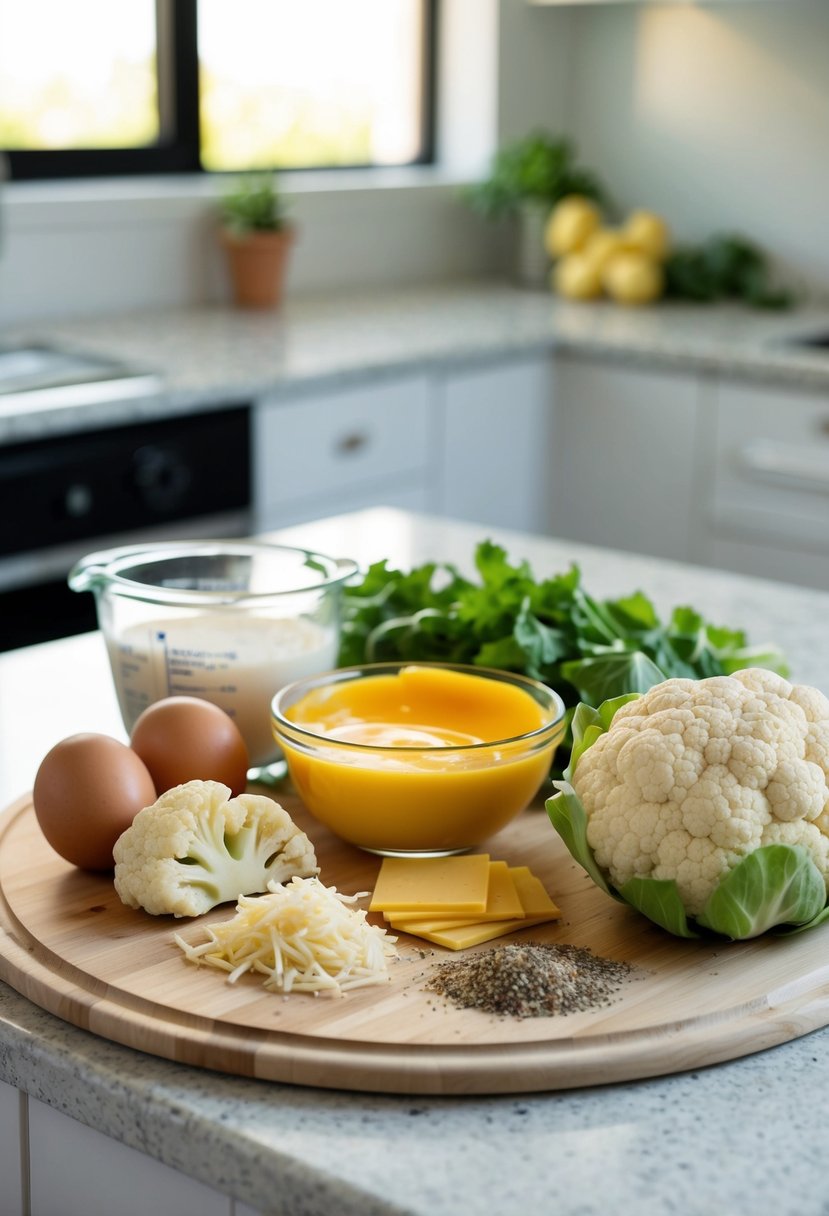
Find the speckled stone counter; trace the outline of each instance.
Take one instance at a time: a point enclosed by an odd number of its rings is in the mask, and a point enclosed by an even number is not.
[[[485,1098],[412,1098],[318,1090],[241,1080],[167,1063],[114,1045],[66,1025],[0,984],[0,1077],[71,1116],[261,1210],[298,1216],[403,1216],[503,1216],[531,1212],[584,1216],[633,1211],[654,1216],[826,1216],[825,1125],[829,1112],[829,1029],[758,1054],[698,1071],[649,1081],[547,1094]],[[527,558],[538,574],[551,574],[578,560],[588,589],[600,596],[647,589],[663,613],[676,603],[692,603],[718,623],[745,626],[754,642],[775,640],[788,654],[794,678],[829,690],[829,594],[517,534],[494,533],[515,558]],[[0,656],[0,792],[3,806],[30,786],[38,761],[54,741],[81,728],[122,735],[101,637],[88,635]],[[379,509],[281,532],[282,539],[356,557],[362,563],[387,555],[405,568],[429,558],[451,560],[468,571],[479,528]]]
[[[829,1031],[714,1068],[651,1081],[547,1095],[465,1099],[396,1098],[248,1082],[178,1067],[124,1050],[67,1027],[0,985],[0,1075],[73,1117],[263,1210],[283,1216],[512,1216],[532,1212],[571,1216],[602,1216],[629,1211],[656,1216],[825,1216],[826,1202],[824,1125],[829,1084]]]
[[[4,344],[34,339],[120,360],[158,372],[162,384],[157,394],[127,402],[4,409],[0,398],[0,442],[179,413],[350,383],[413,370],[486,360],[549,347],[660,366],[710,371],[829,389],[829,354],[788,345],[789,336],[829,331],[829,310],[803,309],[773,314],[743,307],[665,304],[644,309],[564,302],[543,291],[531,291],[491,282],[467,282],[406,290],[290,300],[281,314],[258,314],[225,308],[145,313],[52,324],[42,323],[3,334]]]

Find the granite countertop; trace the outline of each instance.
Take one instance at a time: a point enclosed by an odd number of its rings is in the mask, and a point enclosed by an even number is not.
[[[118,1139],[260,1209],[318,1216],[453,1216],[460,1211],[492,1216],[521,1211],[555,1212],[560,1216],[599,1216],[631,1209],[657,1216],[822,1216],[825,1212],[825,1127],[829,1086],[829,1028],[743,1059],[665,1078],[555,1093],[497,1097],[411,1098],[321,1090],[237,1079],[172,1064],[116,1046],[63,1023],[0,984],[0,1078]],[[788,652],[794,680],[813,682],[829,694],[829,594],[547,539],[496,532],[514,558],[526,558],[537,572],[552,573],[578,560],[588,589],[599,597],[645,588],[663,613],[676,603],[691,602],[718,623],[744,625],[753,641],[774,640]],[[0,656],[0,793],[2,806],[30,786],[37,763],[54,740],[81,728],[122,735],[101,637],[94,634]],[[380,509],[302,526],[279,534],[284,541],[351,555],[362,563],[387,555],[405,568],[428,558],[447,559],[468,570],[479,528]],[[48,722],[43,715],[41,688],[51,690]]]
[[[645,309],[624,309],[605,302],[592,304],[564,302],[545,291],[532,291],[499,283],[476,281],[390,291],[345,294],[290,300],[281,314],[255,314],[224,307],[163,311],[31,325],[4,333],[4,344],[37,339],[158,371],[162,384],[157,394],[126,402],[4,410],[0,398],[0,442],[195,410],[318,389],[365,378],[432,369],[548,348],[700,371],[712,371],[821,389],[829,388],[829,354],[787,345],[789,335],[829,331],[829,308],[806,308],[771,314],[738,306],[664,304]]]

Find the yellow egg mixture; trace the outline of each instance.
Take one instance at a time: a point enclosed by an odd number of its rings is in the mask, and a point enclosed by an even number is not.
[[[351,680],[311,691],[285,714],[293,723],[323,737],[323,745],[312,753],[287,737],[281,740],[298,794],[315,817],[343,836],[343,822],[348,822],[348,840],[372,851],[431,852],[463,848],[494,833],[530,802],[548,773],[559,734],[540,738],[537,750],[518,737],[543,729],[551,718],[527,691],[508,683],[446,669],[411,666],[398,673]],[[329,818],[329,807],[335,807],[336,818]]]

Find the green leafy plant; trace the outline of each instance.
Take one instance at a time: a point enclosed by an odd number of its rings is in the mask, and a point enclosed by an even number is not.
[[[256,173],[240,177],[222,197],[220,203],[220,212],[223,225],[237,236],[254,231],[281,231],[287,224],[287,211],[284,198],[279,188],[276,175],[272,173]]]
[[[495,218],[515,213],[524,202],[537,203],[550,208],[567,194],[580,194],[601,203],[606,200],[605,190],[597,176],[577,163],[575,150],[570,141],[541,132],[536,132],[502,147],[495,155],[487,178],[466,188],[462,195],[472,207],[488,218]]]
[[[733,299],[761,308],[785,308],[793,304],[792,294],[772,285],[767,258],[761,249],[746,239],[736,235],[713,236],[701,246],[679,247],[670,254],[665,264],[666,296],[702,302],[711,302]]]
[[[803,845],[775,843],[759,846],[740,860],[717,882],[698,915],[689,915],[675,880],[635,876],[616,888],[599,865],[588,840],[588,814],[571,783],[581,758],[611,726],[617,710],[635,697],[618,697],[597,708],[581,703],[573,716],[573,744],[571,757],[562,781],[555,782],[559,791],[545,802],[549,818],[569,851],[598,887],[616,900],[628,904],[673,935],[691,939],[713,934],[733,940],[753,938],[773,929],[786,934],[804,931],[829,919],[826,882],[808,851]]]
[[[345,588],[340,665],[377,661],[439,661],[483,665],[527,674],[556,689],[571,714],[580,700],[598,706],[609,698],[644,691],[670,676],[699,677],[729,673],[753,664],[786,673],[785,657],[774,646],[750,647],[743,631],[712,626],[692,607],[677,607],[666,622],[660,619],[650,599],[642,591],[614,600],[596,600],[583,586],[578,566],[538,581],[527,562],[510,563],[504,548],[485,540],[474,551],[478,581],[465,578],[450,564],[426,563],[406,573],[390,568],[385,560],[370,566],[361,580]],[[566,762],[570,743],[569,733],[557,756]]]

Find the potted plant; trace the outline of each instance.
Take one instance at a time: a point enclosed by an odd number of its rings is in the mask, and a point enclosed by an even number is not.
[[[567,195],[578,194],[606,205],[607,195],[597,176],[577,163],[575,147],[567,139],[540,132],[534,132],[499,149],[495,155],[487,178],[466,188],[464,195],[470,205],[489,220],[515,216],[519,225],[518,263],[520,280],[530,283],[545,283],[549,268],[549,259],[544,249],[543,232],[549,214],[555,204]]]
[[[281,303],[289,253],[296,236],[295,226],[287,220],[285,203],[274,173],[257,173],[240,177],[222,198],[220,206],[222,244],[225,249],[236,305],[248,308],[275,309]]]

